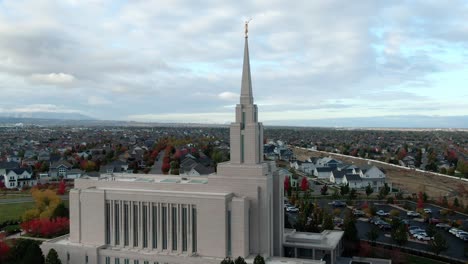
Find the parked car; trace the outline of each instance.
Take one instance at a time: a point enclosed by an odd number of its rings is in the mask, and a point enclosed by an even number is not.
[[[385,230],[389,230],[391,229],[391,225],[388,223],[384,221],[381,221],[378,226],[380,229]]]
[[[331,203],[333,207],[346,207],[346,203],[342,201],[334,201]]]
[[[414,238],[419,239],[417,240],[428,241],[432,239],[432,238],[428,236],[427,237],[427,233],[422,232],[420,233],[416,233],[414,236]]]
[[[441,219],[437,218],[429,218],[429,224],[436,224],[441,223]]]
[[[444,223],[439,223],[435,225],[437,226],[435,227],[440,228],[445,230],[449,230],[451,227],[451,225]]]
[[[380,221],[380,217],[376,216],[373,217],[372,216],[369,220],[369,223],[374,224],[375,224],[376,221]]]
[[[464,234],[462,234],[458,237],[464,241],[468,241],[468,235]]]
[[[337,217],[336,216],[333,220],[335,226],[340,227],[342,227],[344,222],[345,221],[341,218]]]
[[[416,234],[420,233],[424,233],[427,232],[423,229],[420,228],[416,229],[409,230],[409,233],[413,236]]]
[[[426,214],[432,214],[432,209],[428,208],[425,208],[423,209]]]
[[[365,212],[361,210],[355,210],[357,209],[353,210],[353,215],[357,217],[360,217],[365,216]]]
[[[459,238],[460,238],[460,236],[464,235],[468,235],[468,232],[461,230],[459,230],[459,231],[455,233],[455,236]]]
[[[387,212],[382,211],[384,210],[380,210],[376,212],[377,215],[382,217],[383,216],[389,216],[389,213]]]
[[[418,217],[421,215],[417,212],[413,211],[408,211],[407,214],[407,216],[412,217]]]
[[[286,208],[286,211],[289,212],[293,212],[294,213],[299,212],[299,209],[298,208],[293,206],[290,206]]]
[[[454,235],[456,235],[456,233],[460,230],[456,228],[452,228],[449,230],[449,234],[450,233]]]

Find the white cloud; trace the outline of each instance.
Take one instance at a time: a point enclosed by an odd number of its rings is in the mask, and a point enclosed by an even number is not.
[[[230,101],[239,100],[239,94],[234,93],[230,92],[223,92],[219,94],[218,93],[218,98],[221,98],[219,99]]]
[[[58,85],[69,84],[75,81],[76,80],[74,76],[70,74],[62,73],[51,73],[47,74],[32,74],[30,77],[32,81],[40,83]]]
[[[108,105],[112,103],[111,101],[102,97],[97,96],[93,95],[91,96],[89,96],[87,101],[89,105]]]
[[[63,106],[58,106],[54,104],[31,104],[33,105],[28,105],[20,107],[16,107],[6,108],[0,109],[0,112],[10,112],[21,113],[38,112],[59,113],[78,113],[81,111],[74,109],[70,109]]]

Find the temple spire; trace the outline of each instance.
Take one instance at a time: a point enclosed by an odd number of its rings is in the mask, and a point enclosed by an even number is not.
[[[243,70],[242,74],[241,93],[240,103],[246,105],[248,105],[253,104],[253,100],[252,87],[251,79],[250,64],[249,59],[248,38],[248,22],[246,22],[246,28],[244,52]]]

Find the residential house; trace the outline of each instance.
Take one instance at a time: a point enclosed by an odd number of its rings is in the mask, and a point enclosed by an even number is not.
[[[106,174],[121,173],[125,172],[128,173],[132,173],[133,171],[128,169],[129,166],[128,163],[118,160],[116,160],[109,164],[101,166],[99,171],[101,175]]]
[[[58,161],[50,164],[49,173],[50,177],[55,178],[61,177],[66,178],[67,178],[67,173],[72,169],[72,165],[68,162],[64,160],[60,160]]]
[[[334,168],[338,167],[338,165],[342,164],[342,162],[338,160],[334,159],[330,157],[323,157],[325,158],[318,159],[316,162],[316,166],[319,167],[329,167]]]
[[[28,186],[26,187],[31,187],[37,184],[37,180],[33,178],[33,174],[30,168],[17,168],[15,169],[7,169],[4,177],[5,179],[5,187],[9,189],[22,188]]]
[[[315,171],[314,170],[314,175],[318,177],[320,179],[330,179],[330,177],[334,174],[332,173],[333,169],[332,167],[317,167]]]
[[[47,151],[40,151],[37,156],[37,161],[41,161],[39,162],[46,161],[50,161],[50,153]]]
[[[6,175],[6,170],[11,169],[15,169],[20,167],[19,163],[17,162],[11,161],[7,161],[5,162],[0,162],[0,175]]]
[[[373,165],[371,166],[361,167],[361,174],[362,184],[363,188],[364,188],[370,184],[374,191],[374,192],[378,192],[385,185],[386,181],[386,176],[384,172],[384,171]]]
[[[362,180],[359,174],[345,174],[343,178],[342,183],[344,185],[348,184],[350,188],[355,189],[359,189],[363,187],[362,184]]]
[[[329,181],[332,183],[340,185],[343,184],[343,180],[345,175],[346,175],[346,171],[344,170],[340,170],[336,169],[334,170],[333,170],[329,177]]]

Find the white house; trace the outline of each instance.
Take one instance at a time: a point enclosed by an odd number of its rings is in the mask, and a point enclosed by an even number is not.
[[[371,185],[371,186],[374,190],[374,192],[379,192],[380,188],[384,187],[386,180],[386,176],[384,172],[377,167],[375,166],[371,166],[369,167],[365,167],[361,168],[361,174],[362,184],[364,188],[369,184]]]
[[[362,180],[359,174],[345,174],[343,178],[342,182],[344,185],[349,184],[349,187],[355,189],[359,189],[363,187],[362,184]]]
[[[329,167],[317,167],[314,174],[316,176],[320,179],[326,179],[328,180],[333,175],[332,170],[333,172],[333,168]]]
[[[31,187],[37,184],[37,180],[32,177],[32,173],[30,169],[20,168],[16,168],[18,169],[9,169],[6,171],[5,180],[5,187],[9,189],[22,188],[26,186]]]

